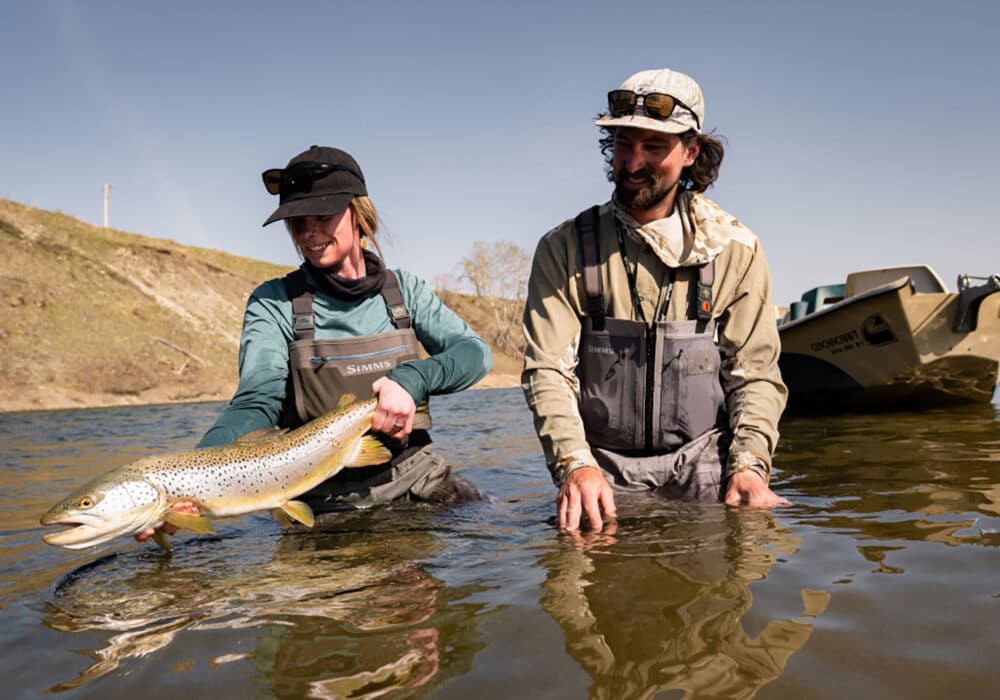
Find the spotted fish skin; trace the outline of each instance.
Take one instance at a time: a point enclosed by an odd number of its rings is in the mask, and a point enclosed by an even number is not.
[[[371,425],[377,401],[374,397],[331,412],[281,437],[255,442],[239,442],[222,446],[147,457],[111,470],[77,490],[47,512],[39,521],[44,525],[61,525],[73,527],[44,537],[47,543],[77,549],[104,543],[120,535],[132,535],[163,524],[172,503],[191,500],[204,517],[227,517],[265,510],[294,513],[293,506],[304,507],[291,500],[338,473],[343,467],[377,463],[390,455],[384,448],[363,456],[363,445]]]

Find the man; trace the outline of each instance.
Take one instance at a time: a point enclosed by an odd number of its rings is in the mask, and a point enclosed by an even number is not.
[[[762,507],[789,504],[769,488],[770,467],[787,393],[778,369],[779,344],[766,259],[757,236],[700,193],[715,181],[724,151],[721,140],[704,133],[704,99],[698,83],[683,73],[663,69],[638,72],[608,94],[608,112],[595,121],[605,132],[600,142],[615,189],[611,201],[580,214],[544,235],[535,251],[524,318],[526,348],[522,384],[554,482],[560,487],[557,502],[560,529],[577,530],[584,514],[594,530],[616,517],[615,492],[656,491],[665,495]]]

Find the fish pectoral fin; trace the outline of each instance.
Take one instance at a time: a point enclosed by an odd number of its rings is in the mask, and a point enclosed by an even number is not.
[[[216,534],[208,519],[201,515],[197,515],[182,513],[172,510],[168,510],[161,516],[164,521],[182,529],[186,529],[203,534]]]
[[[168,540],[168,536],[161,530],[157,530],[153,536],[153,540],[164,550],[168,553],[172,553],[172,548]]]
[[[280,508],[272,509],[271,513],[274,518],[282,527],[286,528],[290,526],[293,521],[285,511]]]
[[[343,465],[347,468],[354,468],[372,466],[385,464],[391,460],[393,456],[391,450],[378,438],[373,435],[369,434],[362,437],[357,453],[350,463]]]
[[[277,517],[277,512],[281,512],[290,525],[290,519],[297,521],[309,527],[313,526],[315,522],[315,518],[312,510],[309,505],[303,502],[292,500],[281,505],[280,509],[275,509],[275,516],[281,523],[281,518]]]

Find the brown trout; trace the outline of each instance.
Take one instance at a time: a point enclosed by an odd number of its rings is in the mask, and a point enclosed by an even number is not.
[[[250,512],[270,510],[284,526],[294,520],[312,527],[315,518],[308,504],[293,499],[346,468],[383,464],[391,459],[391,452],[380,440],[369,434],[377,400],[373,398],[336,409],[285,435],[255,442],[239,441],[229,445],[147,457],[109,471],[80,488],[42,516],[40,524],[66,526],[65,530],[43,536],[47,543],[76,550],[101,544],[121,535],[132,535],[166,523],[199,532],[213,532],[208,519],[242,515]],[[180,513],[170,508],[177,501],[191,501],[198,507],[199,515]],[[156,541],[168,550],[167,538],[158,532]]]

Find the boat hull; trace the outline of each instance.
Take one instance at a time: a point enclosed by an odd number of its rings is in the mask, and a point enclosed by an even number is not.
[[[990,402],[996,388],[1000,363],[1000,294],[992,294],[981,301],[975,330],[957,333],[953,328],[959,305],[958,293],[917,293],[905,279],[831,305],[803,318],[779,326],[782,348],[779,362],[784,380],[789,389],[788,411],[899,408],[909,408],[967,402]]]

